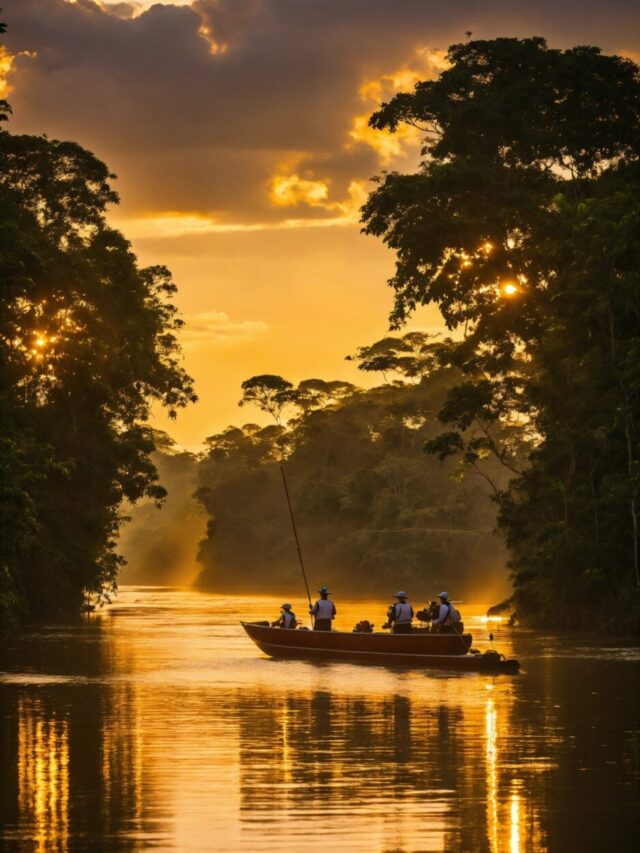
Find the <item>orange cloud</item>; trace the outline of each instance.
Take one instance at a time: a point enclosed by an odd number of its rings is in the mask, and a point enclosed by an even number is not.
[[[366,181],[352,179],[349,185],[346,198],[332,201],[329,197],[329,181],[313,178],[300,178],[298,174],[294,173],[289,175],[276,175],[269,183],[269,197],[275,206],[294,206],[301,204],[338,214],[334,217],[320,220],[286,220],[279,227],[309,227],[309,225],[339,225],[355,223],[359,218],[359,210],[367,198]]]
[[[269,185],[269,198],[275,206],[291,206],[303,203],[312,206],[325,206],[328,195],[328,182],[321,180],[301,178],[298,174],[294,173],[289,175],[280,174],[273,177]]]
[[[206,40],[209,46],[209,52],[214,55],[226,52],[228,48],[227,44],[216,41],[214,37],[212,29],[208,25],[203,23],[198,30],[199,34]]]
[[[5,98],[9,91],[9,85],[6,79],[13,63],[14,57],[8,52],[4,46],[0,46],[0,98]]]
[[[355,142],[364,144],[374,149],[378,155],[381,165],[389,165],[394,159],[419,150],[421,132],[411,125],[400,125],[394,134],[387,130],[376,130],[368,125],[371,112],[385,99],[389,99],[399,92],[410,92],[420,80],[435,79],[448,65],[444,51],[423,48],[416,52],[411,65],[405,65],[398,69],[373,79],[366,80],[359,88],[359,95],[367,105],[367,112],[354,116],[349,136]]]
[[[6,98],[12,89],[8,79],[9,75],[12,73],[15,60],[20,57],[26,57],[31,58],[36,56],[36,53],[31,51],[20,51],[15,54],[10,53],[4,45],[0,45],[0,98]]]
[[[246,320],[237,322],[232,321],[226,312],[220,311],[210,311],[184,316],[185,325],[180,335],[183,346],[187,347],[200,346],[208,346],[241,342],[246,342],[267,331],[269,326],[263,321]]]
[[[154,212],[142,217],[121,217],[114,213],[110,217],[111,224],[125,233],[129,239],[156,239],[221,234],[245,233],[338,226],[353,224],[359,221],[359,210],[367,199],[366,181],[352,180],[348,188],[347,198],[336,201],[315,201],[313,193],[310,199],[295,193],[280,195],[279,206],[295,205],[301,202],[335,215],[304,218],[291,218],[275,221],[241,222],[223,221],[211,214],[195,211],[176,211]],[[323,181],[309,181],[325,186]]]
[[[368,145],[375,150],[382,165],[388,165],[392,160],[405,154],[411,145],[417,147],[420,137],[420,133],[417,128],[409,125],[399,125],[397,131],[393,133],[388,130],[377,130],[369,126],[369,113],[354,117],[349,135],[354,141]]]

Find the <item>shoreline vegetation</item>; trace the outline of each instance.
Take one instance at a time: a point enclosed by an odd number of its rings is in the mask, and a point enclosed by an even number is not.
[[[182,323],[171,300],[177,290],[165,266],[140,267],[125,237],[106,223],[107,208],[119,201],[111,183],[115,176],[93,154],[76,143],[29,135],[14,135],[2,129],[0,133],[0,268],[2,280],[0,327],[0,627],[27,619],[50,618],[79,611],[89,597],[96,603],[108,600],[114,591],[122,561],[116,550],[122,503],[146,496],[160,503],[166,495],[150,457],[155,445],[148,423],[152,401],[173,414],[196,399],[192,381],[181,366],[177,335]],[[10,105],[1,101],[0,120],[9,118]]]
[[[513,472],[507,488],[495,490],[499,528],[505,536],[513,585],[512,607],[520,621],[536,626],[583,628],[595,625],[614,632],[622,625],[640,626],[640,277],[637,236],[640,223],[640,78],[637,64],[586,45],[568,50],[550,49],[543,38],[502,38],[454,45],[448,52],[449,67],[435,80],[418,83],[412,93],[399,93],[370,118],[371,127],[394,132],[406,122],[421,129],[424,141],[422,165],[416,174],[386,173],[363,207],[364,232],[380,237],[397,254],[396,271],[389,283],[397,295],[390,323],[400,327],[417,305],[437,305],[449,329],[464,330],[464,340],[453,342],[442,358],[462,371],[465,379],[453,389],[439,414],[444,430],[425,449],[442,459],[452,456],[472,466],[488,455],[496,457]],[[491,433],[497,424],[517,427],[527,448],[524,463]]]
[[[363,231],[381,238],[397,256],[390,335],[352,355],[362,370],[379,372],[386,384],[364,391],[344,382],[310,379],[295,386],[282,377],[264,373],[245,380],[242,401],[274,416],[271,427],[247,423],[208,437],[202,458],[176,453],[170,441],[149,426],[150,406],[159,403],[172,415],[196,400],[192,380],[180,365],[180,319],[174,306],[176,287],[166,266],[140,267],[125,236],[107,225],[107,207],[118,202],[108,167],[77,143],[0,131],[0,268],[3,286],[0,323],[0,627],[79,611],[83,604],[110,600],[123,562],[117,542],[126,512],[138,517],[167,498],[164,483],[183,477],[173,515],[157,514],[156,530],[170,517],[172,526],[157,536],[149,563],[169,562],[174,528],[193,534],[206,521],[197,587],[268,586],[295,582],[290,537],[277,483],[280,463],[287,466],[306,553],[321,556],[326,575],[339,566],[343,590],[367,588],[379,595],[428,575],[469,595],[493,587],[521,624],[533,627],[638,631],[640,620],[640,282],[637,235],[640,224],[640,82],[638,65],[590,46],[555,51],[541,38],[501,38],[453,45],[443,73],[382,105],[370,120],[371,128],[393,133],[406,123],[420,129],[425,147],[416,174],[383,173],[362,209]],[[402,325],[420,305],[437,305],[452,338],[402,332]],[[513,594],[505,598],[505,564],[510,572]],[[9,118],[10,104],[0,100],[0,121]],[[190,477],[197,478],[195,503],[189,492]]]

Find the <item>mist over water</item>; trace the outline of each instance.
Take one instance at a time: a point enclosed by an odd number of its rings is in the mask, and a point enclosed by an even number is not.
[[[127,562],[119,575],[123,584],[156,584],[187,588],[195,581],[202,567],[197,563],[199,543],[206,534],[207,515],[194,496],[197,486],[197,470],[195,457],[188,453],[168,453],[156,452],[153,457],[160,479],[167,492],[166,499],[160,507],[148,499],[125,509],[124,513],[130,520],[120,528],[118,550]]]
[[[423,604],[445,588],[458,600],[495,603],[510,595],[504,543],[495,528],[495,507],[473,476],[464,487],[452,481],[442,467],[413,446],[402,477],[412,483],[398,491],[415,492],[411,509],[396,497],[381,495],[381,516],[355,515],[346,506],[342,510],[335,494],[354,488],[345,470],[334,470],[328,478],[287,465],[289,483],[304,560],[312,588],[328,583],[339,596],[357,599],[392,596],[400,586]],[[118,552],[128,560],[120,575],[123,584],[169,585],[221,593],[276,594],[287,599],[304,590],[279,465],[196,456],[169,448],[154,454],[153,460],[168,495],[160,508],[148,499],[122,510],[130,520],[120,530]],[[365,477],[366,464],[354,464],[355,452],[347,454],[353,480]],[[367,503],[379,500],[368,484],[361,498]],[[246,441],[255,452],[255,438]]]
[[[582,636],[570,638],[507,628],[482,620],[485,604],[462,608],[477,647],[486,648],[490,629],[497,648],[522,660],[523,672],[514,678],[331,663],[281,662],[265,659],[240,629],[239,619],[276,618],[279,598],[225,596],[147,587],[126,587],[112,606],[76,625],[27,629],[0,645],[0,808],[3,848],[18,851],[262,851],[335,849],[372,852],[471,851],[482,853],[558,853],[608,848],[614,826],[617,850],[629,850],[637,827],[639,720],[637,697],[639,649],[607,639]],[[381,625],[387,602],[349,602],[338,599],[338,627],[349,630],[363,615]],[[298,596],[293,602],[304,619],[304,603]]]

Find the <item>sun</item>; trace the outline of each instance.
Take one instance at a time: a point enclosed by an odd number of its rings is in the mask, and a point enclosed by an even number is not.
[[[511,297],[515,295],[520,291],[517,285],[511,282],[508,282],[502,285],[502,291],[503,295]]]

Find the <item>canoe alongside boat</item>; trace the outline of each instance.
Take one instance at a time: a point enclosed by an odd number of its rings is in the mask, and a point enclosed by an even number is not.
[[[336,631],[313,631],[304,629],[290,630],[269,627],[269,623],[251,622],[241,622],[243,628],[256,645],[267,655],[278,658],[309,658],[319,660],[339,659],[354,662],[372,662],[385,665],[396,665],[420,667],[434,667],[461,670],[515,673],[519,670],[519,663],[514,660],[507,660],[496,652],[470,653],[472,638],[471,634],[439,634],[417,629],[409,634],[397,634],[377,632],[367,633]]]

